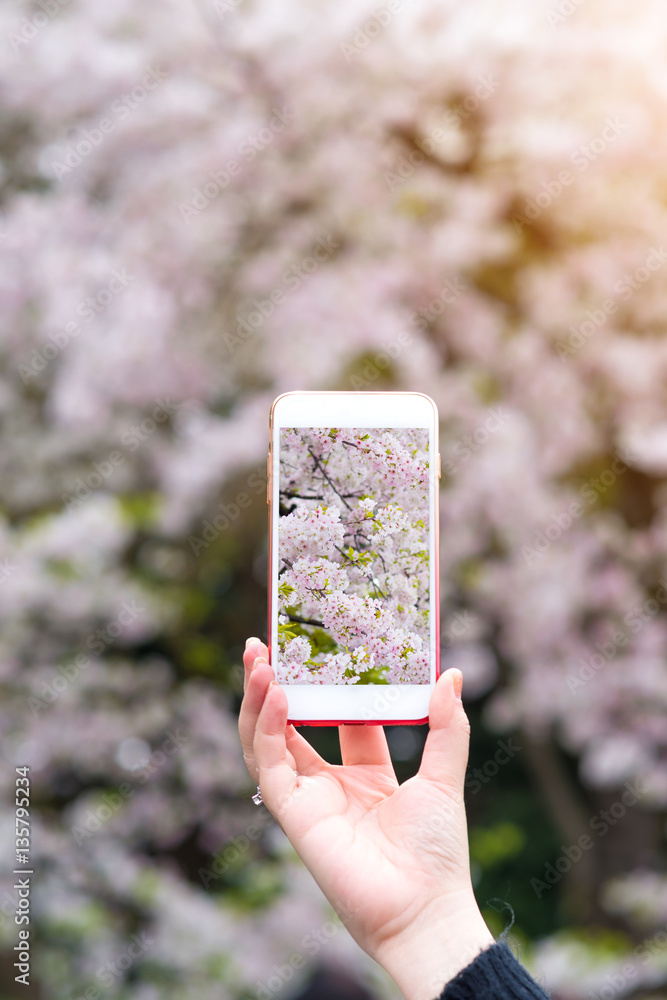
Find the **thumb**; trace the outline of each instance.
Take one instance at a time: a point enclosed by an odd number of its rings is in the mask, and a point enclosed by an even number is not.
[[[457,668],[451,668],[442,674],[436,684],[429,704],[429,732],[425,745],[419,775],[433,782],[445,790],[462,795],[468,758],[470,726],[461,701],[462,674]]]

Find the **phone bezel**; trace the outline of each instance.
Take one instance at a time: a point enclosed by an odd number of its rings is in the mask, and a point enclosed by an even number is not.
[[[428,705],[432,689],[440,673],[439,598],[439,530],[438,481],[439,475],[438,412],[434,399],[420,392],[351,392],[294,390],[280,395],[274,400],[269,417],[270,432],[267,497],[269,504],[269,576],[268,643],[270,659],[277,644],[277,582],[274,578],[275,554],[278,550],[278,517],[272,515],[278,508],[279,472],[278,446],[280,428],[285,427],[365,426],[372,427],[423,427],[428,429],[431,459],[429,468],[430,546],[430,570],[431,616],[430,645],[431,678],[427,685],[366,685],[362,686],[295,684],[282,684],[288,699],[288,721],[295,725],[384,724],[420,724],[428,722]]]

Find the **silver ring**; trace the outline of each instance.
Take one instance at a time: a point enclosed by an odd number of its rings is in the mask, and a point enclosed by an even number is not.
[[[257,786],[257,792],[252,796],[252,800],[254,804],[258,806],[263,804],[263,800],[259,784]],[[298,777],[298,771],[294,771],[295,776]]]

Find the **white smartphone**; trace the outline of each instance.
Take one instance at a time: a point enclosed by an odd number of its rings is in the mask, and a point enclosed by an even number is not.
[[[428,701],[439,672],[438,480],[440,472],[437,407],[431,398],[418,392],[294,392],[279,395],[271,407],[267,499],[269,503],[269,651],[276,678],[287,694],[289,721],[296,725],[334,725],[355,723],[412,724],[428,722]]]

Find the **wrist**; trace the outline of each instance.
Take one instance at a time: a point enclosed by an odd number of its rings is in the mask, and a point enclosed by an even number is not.
[[[405,1000],[436,1000],[448,982],[475,959],[482,951],[496,943],[484,920],[471,891],[458,896],[436,901],[420,913],[405,931],[381,945],[373,957],[393,978],[401,990]]]

